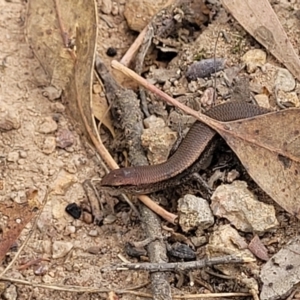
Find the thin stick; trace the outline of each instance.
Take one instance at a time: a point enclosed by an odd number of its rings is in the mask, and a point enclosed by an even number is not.
[[[110,270],[140,270],[144,270],[152,272],[156,272],[161,271],[168,272],[176,270],[181,270],[179,271],[188,270],[193,270],[203,268],[208,266],[210,267],[215,265],[224,264],[229,264],[246,263],[255,261],[255,259],[247,258],[243,258],[232,255],[227,255],[219,257],[215,257],[194,261],[185,262],[163,263],[138,263],[122,264],[107,268]]]
[[[174,299],[191,299],[208,298],[219,298],[238,297],[248,297],[252,295],[248,293],[240,293],[236,292],[238,293],[218,293],[200,294],[188,294],[181,296],[173,296]]]
[[[142,43],[148,27],[147,25],[140,33],[133,43],[127,51],[120,61],[120,63],[126,66],[128,66]]]
[[[203,114],[199,113],[185,105],[177,101],[173,98],[168,95],[151,84],[145,79],[137,74],[133,71],[121,64],[117,61],[113,59],[112,63],[112,67],[120,71],[124,74],[126,75],[137,82],[148,90],[152,92],[160,97],[170,104],[174,106],[179,108],[189,114],[193,116],[197,119],[211,127],[216,130],[220,127],[219,123],[223,123],[222,122],[214,120]]]

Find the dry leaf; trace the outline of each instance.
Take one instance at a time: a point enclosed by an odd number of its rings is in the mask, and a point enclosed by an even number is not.
[[[93,122],[91,108],[91,81],[93,69],[97,32],[97,12],[94,0],[82,0],[48,1],[30,0],[28,6],[27,29],[27,35],[28,41],[48,76],[49,78],[49,83],[58,89],[64,90],[63,99],[67,104],[68,110],[72,117],[77,123],[81,124],[80,129],[85,130],[83,118],[85,118],[90,128],[93,128]]]
[[[6,254],[17,239],[23,229],[31,220],[35,215],[40,207],[39,203],[36,198],[37,194],[37,191],[30,191],[27,195],[28,201],[24,204],[18,204],[14,202],[8,204],[0,203],[0,219],[5,221],[4,217],[8,218],[6,222],[2,224],[2,233],[0,236],[0,261],[2,261]]]
[[[114,138],[115,137],[114,126],[113,128],[111,117],[109,106],[108,106],[106,98],[102,97],[101,97],[97,94],[92,94],[92,110],[94,115],[102,124],[108,128]]]
[[[283,28],[271,6],[268,0],[222,0],[223,5],[245,29],[248,32],[261,44],[281,62],[285,65],[288,70],[300,81],[300,60],[288,38]]]
[[[279,111],[256,117],[239,121],[229,122],[219,128],[214,128],[220,133],[227,143],[237,155],[248,172],[258,185],[282,207],[290,213],[300,218],[300,200],[298,195],[300,187],[300,119],[300,113],[299,109],[288,109],[290,110]]]

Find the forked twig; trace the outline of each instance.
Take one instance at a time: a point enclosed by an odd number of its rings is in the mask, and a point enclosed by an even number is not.
[[[224,264],[231,264],[252,262],[256,259],[248,259],[239,257],[232,255],[225,255],[227,256],[209,258],[196,261],[185,262],[163,263],[138,263],[122,264],[108,268],[115,270],[115,269],[120,270],[144,270],[152,272],[156,272],[161,271],[167,272],[179,270],[181,271],[186,270],[198,269],[203,268],[208,266],[210,267],[215,265]]]

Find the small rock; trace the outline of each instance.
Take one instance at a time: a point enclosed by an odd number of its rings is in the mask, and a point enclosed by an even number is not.
[[[56,143],[57,147],[64,149],[73,145],[75,140],[73,133],[70,130],[66,129],[61,129],[57,131]]]
[[[66,204],[60,200],[56,199],[58,198],[53,198],[51,202],[52,212],[52,216],[53,218],[61,221],[62,224],[63,222],[63,220],[67,215],[65,211],[65,208]]]
[[[217,83],[216,89],[218,93],[222,98],[226,98],[229,94],[229,88],[226,86],[220,83],[218,85]]]
[[[244,67],[243,65],[236,65],[238,66],[229,67],[231,68],[226,68],[224,71],[224,78],[226,83],[228,87],[232,86],[233,82],[237,77],[238,75]]]
[[[190,80],[197,80],[197,78],[200,78],[209,77],[214,73],[223,70],[226,62],[226,60],[222,58],[211,58],[209,59],[204,59],[200,61],[193,62],[188,68],[186,74],[187,79]]]
[[[275,82],[275,77],[278,70],[278,68],[270,63],[266,63],[266,64],[262,66],[260,72],[256,72],[253,76],[250,86],[250,89],[255,87],[258,89],[258,93],[260,94],[268,92],[270,94],[272,94],[274,90]]]
[[[27,158],[27,152],[23,150],[20,150],[19,152],[19,156],[22,158]]]
[[[98,246],[92,246],[88,248],[87,247],[86,251],[91,254],[98,254],[100,251],[100,247]]]
[[[60,195],[64,195],[66,191],[70,186],[76,182],[77,182],[77,177],[71,174],[70,174],[64,170],[60,170],[60,171],[57,175],[57,176],[51,184],[50,190],[51,189],[53,194]]]
[[[299,107],[300,103],[299,104],[299,99],[296,93],[297,92],[293,92],[287,93],[281,90],[278,90],[277,95],[277,101],[282,105],[287,108],[292,107]]]
[[[191,195],[185,195],[183,198],[179,199],[178,204],[179,223],[183,231],[187,232],[193,229],[202,230],[206,229],[214,224],[214,219],[210,209],[208,203],[205,199]]]
[[[299,284],[300,280],[300,262],[299,257],[300,237],[298,236],[292,240],[284,247],[263,265],[260,276],[263,283],[260,298],[261,300],[265,300],[286,299],[292,290]]]
[[[249,88],[251,92],[255,92],[253,93],[259,94],[263,93],[263,89],[264,90],[262,85],[260,83],[251,81],[249,84]]]
[[[195,247],[200,247],[204,245],[207,241],[207,240],[205,236],[193,236],[189,239],[191,239],[191,241]]]
[[[99,94],[104,91],[103,90],[103,89],[101,85],[99,84],[94,84],[93,87],[93,93],[95,94]]]
[[[211,86],[204,91],[204,92],[200,100],[201,106],[206,109],[207,109],[211,108],[214,102],[214,90]]]
[[[46,284],[50,284],[53,283],[53,277],[47,274],[46,273],[43,277],[42,275],[42,282]]]
[[[65,111],[65,107],[62,103],[58,102],[53,102],[55,103],[51,103],[50,108],[52,112],[57,113],[61,113]]]
[[[52,219],[51,204],[49,201],[45,206],[40,216],[37,220],[37,227],[39,230],[39,231],[44,233],[47,232],[52,225],[51,224]]]
[[[259,49],[253,49],[251,50],[250,50],[243,55],[242,60],[246,65],[247,71],[249,73],[254,73],[258,67],[259,67],[263,66],[266,62],[266,54],[263,50]]]
[[[59,241],[55,241],[52,246],[52,258],[54,259],[61,258],[68,254],[73,247],[73,244],[70,242]]]
[[[11,106],[6,105],[3,101],[0,101],[0,130],[7,131],[20,128],[21,124],[20,119],[20,117],[16,109]]]
[[[167,245],[167,251],[168,255],[173,256],[171,257],[182,259],[186,261],[196,260],[196,254],[188,245],[181,243],[177,242],[172,245]]]
[[[151,164],[157,164],[166,161],[169,155],[171,148],[175,142],[177,137],[177,133],[173,131],[168,127],[167,127],[162,119],[154,116],[150,116],[150,117],[144,120],[145,128],[141,137],[142,145],[148,149],[147,156]]]
[[[73,202],[74,203],[70,203],[66,206],[65,211],[76,220],[80,218],[82,214],[82,209],[78,204]]]
[[[17,289],[15,285],[12,284],[8,286],[3,293],[3,299],[8,300],[17,300],[18,296]]]
[[[262,107],[269,108],[270,108],[269,97],[267,95],[263,94],[257,94],[259,95],[255,95],[254,97],[258,105]]]
[[[267,261],[269,260],[268,251],[267,249],[262,242],[258,236],[259,235],[255,235],[253,239],[251,241],[248,246],[248,248],[254,255],[262,260]]]
[[[114,223],[116,220],[117,219],[115,215],[109,214],[111,215],[106,216],[103,221],[104,226],[105,225]]]
[[[109,47],[106,52],[107,56],[112,57],[116,56],[117,54],[117,49],[113,47]]]
[[[115,16],[119,14],[119,8],[117,3],[116,2],[112,2],[112,6],[111,13],[114,17]]]
[[[64,170],[71,174],[75,174],[77,171],[77,167],[74,165],[76,164],[70,163],[64,166]]]
[[[127,0],[126,3],[124,13],[127,23],[130,29],[138,32],[142,31],[147,24],[148,24],[152,17],[154,15],[161,9],[166,5],[166,1],[158,0],[160,1],[144,0]]]
[[[163,119],[161,118],[157,118],[156,116],[152,115],[149,117],[144,119],[144,124],[146,129],[153,128],[160,128],[165,126],[165,123]]]
[[[275,87],[279,90],[286,92],[292,91],[295,87],[296,83],[294,78],[292,74],[286,69],[282,68],[278,68],[275,77]]]
[[[10,196],[13,201],[18,204],[23,204],[28,202],[27,198],[26,193],[25,191],[19,191],[17,192],[12,192],[11,196]]]
[[[34,274],[38,276],[43,276],[48,272],[49,268],[49,266],[44,264],[41,264],[37,266],[34,270]]]
[[[215,182],[218,181],[224,182],[225,176],[225,171],[222,171],[219,169],[215,170],[214,172],[209,179],[207,183],[210,188],[213,189],[214,187]]]
[[[42,148],[43,149],[41,149],[43,153],[48,155],[54,152],[56,148],[56,141],[55,137],[51,136],[46,136],[46,137],[43,143]]]
[[[47,86],[49,87],[45,87],[42,92],[42,95],[47,98],[51,101],[53,101],[60,98],[61,96],[62,90],[57,88],[53,86]]]
[[[196,93],[199,89],[199,86],[197,81],[192,81],[188,83],[188,91],[192,93]]]
[[[76,227],[75,226],[69,225],[70,226],[66,226],[64,234],[66,235],[70,235],[75,233],[76,231]]]
[[[81,215],[80,221],[81,220],[87,224],[89,224],[93,223],[93,218],[92,214],[89,213],[85,211],[83,211]]]
[[[20,159],[17,161],[18,165],[24,165],[26,162],[26,160],[24,159]]]
[[[103,13],[106,14],[110,14],[112,10],[112,4],[111,0],[102,0],[102,3],[100,8]]]
[[[13,151],[9,153],[8,153],[7,157],[7,161],[10,162],[16,162],[19,158],[19,153],[17,151]]]
[[[160,69],[153,69],[151,72],[150,76],[154,83],[159,83],[163,84],[164,83],[168,80],[173,79],[178,79],[180,76],[180,70],[176,69],[178,68],[170,69],[158,68]]]
[[[240,176],[240,173],[236,170],[235,169],[230,171],[229,171],[226,176],[226,181],[227,183],[231,183],[235,180]]]
[[[211,236],[210,236],[208,245],[206,247],[206,253],[208,257],[213,257],[225,255],[234,255],[241,258],[255,260],[254,256],[247,248],[247,243],[245,239],[239,235],[238,231],[232,227],[228,224],[226,225],[222,225],[212,232]],[[234,265],[219,265],[216,267],[227,275],[231,275],[234,274],[235,269]]]
[[[94,229],[95,230],[90,230],[88,234],[90,236],[94,237],[98,236],[98,231]]]
[[[45,254],[47,254],[51,255],[51,248],[52,244],[50,240],[43,240],[42,243],[43,250]]]
[[[42,121],[40,125],[39,124],[38,132],[46,134],[51,133],[56,131],[58,127],[57,123],[51,118],[53,117],[45,117]]]
[[[247,189],[247,183],[242,181],[237,180],[230,184],[225,184],[221,185],[216,189],[211,198],[211,206],[214,215],[228,219],[237,229],[246,232],[253,232],[262,233],[279,225],[275,215],[275,211],[274,207],[258,201],[254,194]]]

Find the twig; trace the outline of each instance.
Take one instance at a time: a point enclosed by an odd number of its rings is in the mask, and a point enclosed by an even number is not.
[[[216,72],[217,74],[216,58],[216,54],[217,46],[219,38],[222,33],[223,32],[218,32],[218,34],[215,42],[214,49],[214,57],[213,55],[214,63],[214,75],[213,88],[214,92],[213,97],[213,105],[215,105],[216,101],[216,97],[217,93],[216,89],[217,81],[217,77]]]
[[[147,238],[142,241],[135,241],[131,242],[132,245],[137,248],[141,248],[146,246],[153,241],[153,239],[149,237]]]
[[[228,280],[233,279],[234,279],[234,276],[229,276],[221,274],[214,272],[211,270],[206,269],[205,272],[213,276],[224,279]]]
[[[145,57],[151,45],[153,37],[154,37],[154,29],[153,27],[150,23],[147,28],[147,30],[144,36],[143,42],[136,57],[135,64],[135,72],[140,75],[142,74],[142,73],[144,62]],[[149,117],[150,115],[147,104],[147,100],[146,93],[143,87],[139,86],[140,105],[143,112],[146,117]]]
[[[16,269],[19,270],[24,270],[30,267],[31,266],[40,264],[43,260],[44,261],[50,262],[50,259],[39,257],[40,258],[32,259],[21,265]]]
[[[36,283],[24,280],[6,277],[2,277],[1,280],[23,285],[30,286],[34,288],[40,288],[53,290],[69,292],[82,293],[107,293],[113,289],[110,288],[105,288],[89,287],[85,287],[69,285],[58,285],[52,284],[54,285]],[[137,294],[137,292],[130,291],[136,289],[136,287],[132,287],[132,288],[120,290],[115,290],[116,293],[121,294]]]
[[[100,210],[100,204],[101,202],[98,193],[96,193],[96,190],[93,185],[91,181],[91,180],[88,179],[83,182],[83,188],[85,191],[87,197],[90,204],[91,209],[93,217],[94,217],[94,223],[98,225],[103,221],[103,208],[102,206]]]
[[[112,67],[120,71],[125,74],[132,79],[136,81],[147,89],[166,101],[167,102],[172,105],[184,111],[199,120],[206,124],[209,124],[209,126],[214,128],[214,129],[219,127],[220,122],[210,118],[208,116],[199,113],[187,106],[177,101],[173,98],[156,87],[148,82],[147,80],[142,77],[138,75],[133,71],[119,63],[118,61],[114,60],[113,59],[112,63]]]
[[[165,263],[141,263],[123,264],[111,267],[109,270],[113,269],[122,270],[146,270],[152,272],[163,271],[167,272],[177,270],[189,270],[203,268],[208,266],[212,266],[220,264],[244,263],[255,261],[256,260],[241,258],[236,256],[230,255],[226,255],[228,256],[209,258],[211,259],[205,259],[197,261],[187,262]]]
[[[84,287],[64,285],[51,285],[34,283],[24,280],[17,279],[6,277],[4,277],[0,280],[11,282],[15,284],[19,284],[33,287],[34,288],[40,288],[67,292],[84,293],[107,293],[112,290],[108,288],[100,288]],[[213,293],[211,294],[187,294],[182,296],[174,295],[172,299],[183,299],[203,298],[236,297],[246,297],[252,295],[247,293]],[[140,292],[136,292],[133,290],[138,288],[134,287],[126,290],[115,290],[115,294],[128,294],[135,295],[148,298],[152,298],[151,294]],[[138,287],[139,288],[144,286],[144,284]]]
[[[147,30],[147,25],[140,33],[134,42],[130,47],[122,58],[120,62],[122,64],[126,66],[128,66],[136,53],[141,44],[142,43]]]
[[[190,299],[207,298],[219,298],[236,297],[248,297],[252,295],[248,293],[212,293],[210,294],[188,294],[181,296],[174,296],[173,299]]]

